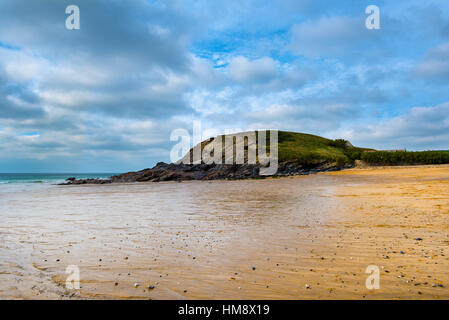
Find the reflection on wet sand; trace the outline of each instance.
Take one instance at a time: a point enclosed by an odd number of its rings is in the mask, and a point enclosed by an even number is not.
[[[304,299],[441,297],[448,298],[447,287],[431,287],[448,282],[443,270],[447,270],[448,260],[443,254],[447,244],[447,223],[443,216],[448,210],[447,199],[441,194],[448,186],[443,182],[422,181],[437,173],[419,169],[424,177],[407,182],[401,171],[393,172],[389,178],[363,173],[370,170],[351,170],[347,172],[311,176],[261,180],[73,186],[54,186],[7,195],[0,193],[1,220],[0,225],[0,297],[34,299],[82,298],[115,299]],[[390,204],[390,197],[397,188],[418,188],[421,183],[423,189],[432,188],[432,204],[441,208],[425,216],[419,194],[414,195],[416,205],[401,199],[412,190],[403,189]],[[365,268],[372,263],[381,267],[381,290],[370,291],[365,288]],[[66,268],[69,264],[79,266],[81,287],[79,291],[65,289]],[[415,215],[426,221],[439,222],[435,228],[424,225],[421,229],[424,240],[415,245],[418,229],[408,223]],[[449,177],[448,170],[441,167],[439,176]],[[402,220],[406,207],[409,221]],[[432,256],[433,265],[422,255]],[[431,272],[433,279],[421,280]],[[409,233],[409,239],[405,239],[402,233]]]

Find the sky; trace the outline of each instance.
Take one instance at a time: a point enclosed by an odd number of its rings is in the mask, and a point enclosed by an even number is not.
[[[170,150],[177,143],[170,140],[171,131],[181,128],[192,131],[193,121],[201,121],[203,130],[215,130],[222,133],[228,130],[275,129],[309,133],[331,138],[345,138],[358,146],[382,149],[434,150],[449,149],[449,2],[426,0],[391,1],[253,0],[169,0],[165,1],[145,0],[1,0],[0,8],[0,172],[121,172],[151,167],[158,161],[169,161]],[[66,29],[66,8],[71,4],[80,8],[80,30]],[[376,4],[380,10],[380,29],[367,29],[365,7]]]

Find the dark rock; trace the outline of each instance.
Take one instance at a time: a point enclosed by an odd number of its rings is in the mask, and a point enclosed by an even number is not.
[[[78,179],[68,180],[60,185],[104,184],[117,183],[146,182],[177,181],[178,182],[192,180],[224,180],[255,179],[266,178],[266,176],[262,176],[258,173],[261,167],[259,164],[195,164],[191,165],[185,164],[168,164],[160,161],[156,166],[150,169],[146,169],[136,172],[130,172],[111,177],[108,179]],[[308,165],[301,164],[296,161],[283,161],[279,162],[276,176],[285,176],[314,174],[320,172],[336,171],[353,167],[352,165],[339,165],[335,163],[322,160],[317,160]]]

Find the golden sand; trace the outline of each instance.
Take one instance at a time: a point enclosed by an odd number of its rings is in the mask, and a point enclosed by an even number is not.
[[[381,289],[367,292],[367,298],[388,299],[420,298],[431,299],[449,299],[449,251],[449,166],[434,166],[383,167],[349,170],[331,174],[341,177],[349,177],[356,182],[362,181],[364,185],[348,186],[337,188],[335,195],[340,199],[340,210],[344,216],[344,222],[335,225],[340,234],[339,243],[343,244],[347,254],[354,257],[360,267],[369,264],[378,265],[381,269]],[[341,298],[354,297],[348,291],[349,295],[343,294]]]

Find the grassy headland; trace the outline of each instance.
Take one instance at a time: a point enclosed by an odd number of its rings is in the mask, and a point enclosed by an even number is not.
[[[337,171],[353,167],[358,159],[370,165],[401,165],[442,164],[449,163],[449,151],[434,151],[412,152],[400,151],[396,152],[384,151],[377,151],[372,149],[356,147],[344,139],[333,140],[310,134],[282,131],[278,131],[278,155],[275,176],[300,175],[321,172]],[[249,149],[253,150],[258,149],[258,141],[253,139],[249,142],[247,133],[232,134],[233,144],[225,147],[226,142],[221,144],[222,152],[222,163],[193,163],[194,148],[201,147],[201,152],[217,139],[227,140],[225,136],[219,136],[213,139],[207,139],[193,148],[178,162],[169,164],[161,162],[151,169],[146,169],[136,172],[129,172],[106,179],[71,179],[65,184],[103,184],[117,182],[147,182],[197,180],[235,179],[262,178],[267,176],[260,174],[261,163],[248,163]],[[231,164],[224,160],[228,153],[223,151],[229,150],[232,157],[234,149],[244,150],[244,164],[237,164],[235,158],[231,159]],[[268,153],[271,147],[267,140]],[[236,135],[240,137],[239,142],[237,142]],[[212,147],[212,153],[217,152]]]

